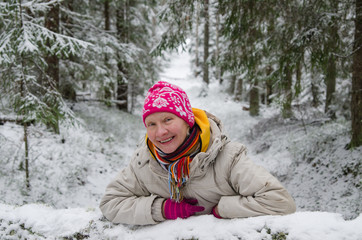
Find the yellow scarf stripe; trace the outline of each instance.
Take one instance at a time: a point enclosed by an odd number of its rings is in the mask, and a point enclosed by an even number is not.
[[[201,148],[201,152],[206,152],[207,149],[210,141],[211,132],[210,129],[210,124],[206,114],[203,110],[195,108],[192,108],[192,110],[195,116],[195,120],[196,124],[200,127],[201,131],[201,135],[200,136],[202,145]]]

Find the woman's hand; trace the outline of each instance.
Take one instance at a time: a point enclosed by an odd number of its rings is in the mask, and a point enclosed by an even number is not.
[[[173,219],[182,218],[184,219],[189,217],[193,215],[198,212],[204,211],[205,208],[202,206],[197,206],[196,204],[198,203],[197,199],[185,199],[179,203],[174,201],[175,200],[167,199],[163,204],[162,211],[163,209],[163,214],[166,219]]]

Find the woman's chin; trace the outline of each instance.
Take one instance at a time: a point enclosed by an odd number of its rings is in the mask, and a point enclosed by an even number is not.
[[[161,145],[157,147],[163,152],[167,154],[173,153],[177,148],[178,147],[173,145],[175,144],[164,144],[166,145]]]
[[[168,154],[169,154],[175,151],[177,149],[175,148],[170,148],[166,147],[168,148],[164,148],[160,147],[162,148],[159,147],[159,150],[160,148],[162,152]]]

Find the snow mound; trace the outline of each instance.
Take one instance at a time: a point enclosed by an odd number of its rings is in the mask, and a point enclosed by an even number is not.
[[[186,219],[169,220],[153,226],[132,226],[112,224],[105,220],[98,209],[84,209],[80,208],[64,209],[55,209],[51,207],[39,204],[29,204],[18,207],[0,204],[0,239],[7,239],[130,239],[155,239],[159,240],[186,239],[212,240],[221,239],[284,239],[307,240],[313,239],[344,240],[357,240],[362,239],[362,213],[358,218],[349,221],[344,220],[340,214],[324,212],[300,212],[285,216],[265,216],[242,219],[217,219],[210,215],[199,216]]]

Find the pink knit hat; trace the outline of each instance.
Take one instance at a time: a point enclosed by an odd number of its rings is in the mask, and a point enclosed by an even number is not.
[[[143,111],[143,121],[146,126],[145,121],[147,116],[153,113],[158,112],[168,112],[172,113],[181,118],[191,127],[193,126],[195,121],[190,102],[187,95],[184,90],[177,86],[163,81],[159,81],[150,88],[147,94],[144,102]]]

